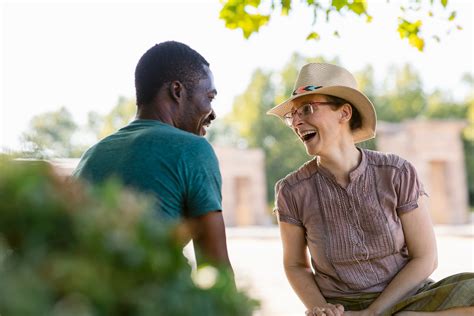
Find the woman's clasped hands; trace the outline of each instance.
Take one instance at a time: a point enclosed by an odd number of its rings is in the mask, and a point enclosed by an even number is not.
[[[340,316],[344,315],[344,308],[342,305],[338,304],[335,305],[328,303],[322,306],[317,306],[315,307],[311,310],[306,311],[305,315],[308,316]]]
[[[329,303],[323,306],[319,306],[315,307],[311,310],[306,311],[305,315],[308,316],[375,316],[376,314],[372,311],[368,309],[363,310],[359,311],[345,311],[343,306],[339,304],[334,305]]]

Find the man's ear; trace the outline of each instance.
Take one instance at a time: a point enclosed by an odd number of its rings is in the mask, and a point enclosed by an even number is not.
[[[170,83],[169,88],[170,97],[178,103],[182,100],[184,91],[184,87],[182,83],[179,81],[174,81]]]
[[[341,122],[347,121],[351,121],[350,120],[352,116],[352,108],[350,104],[347,103],[343,105],[341,109]]]

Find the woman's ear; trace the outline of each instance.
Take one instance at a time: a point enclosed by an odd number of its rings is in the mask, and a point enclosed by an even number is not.
[[[346,103],[341,107],[340,116],[341,114],[340,121],[343,122],[349,122],[352,116],[352,107],[349,105],[351,104]]]

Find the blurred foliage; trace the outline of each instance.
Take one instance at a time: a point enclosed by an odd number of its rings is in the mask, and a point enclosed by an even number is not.
[[[23,133],[21,140],[23,148],[22,153],[13,153],[14,155],[26,158],[75,158],[80,157],[87,148],[97,141],[111,134],[122,127],[128,124],[134,118],[136,111],[135,100],[123,97],[119,97],[117,104],[109,113],[102,115],[96,112],[89,112],[86,126],[80,127],[73,118],[69,111],[63,107],[56,111],[43,113],[33,117],[27,131]]]
[[[21,136],[24,149],[23,157],[40,158],[48,158],[52,156],[61,157],[79,157],[84,148],[79,147],[74,145],[71,141],[72,136],[78,130],[78,126],[73,119],[70,113],[65,107],[61,107],[59,110],[38,115],[32,118],[29,129]]]
[[[248,38],[253,34],[258,32],[262,26],[269,24],[271,17],[279,12],[283,16],[289,15],[296,4],[297,0],[221,0],[222,6],[220,13],[220,18],[225,21],[225,26],[230,29],[238,29],[242,30],[244,38]],[[397,30],[401,38],[408,40],[409,44],[422,52],[424,48],[426,31],[422,31],[423,19],[436,19],[438,26],[441,20],[446,22],[447,35],[454,29],[461,29],[460,25],[455,25],[456,11],[450,11],[448,15],[444,17],[434,16],[433,9],[439,5],[445,13],[448,9],[448,0],[430,0],[429,2],[421,0],[404,0],[396,2],[400,10]],[[344,18],[346,13],[364,18],[368,24],[373,19],[369,12],[367,0],[302,0],[303,5],[313,14],[312,28],[306,37],[307,40],[318,40],[322,37],[316,29],[316,22],[322,17],[327,24],[331,23],[331,15],[337,14]],[[339,37],[339,32],[336,28],[331,35]],[[439,42],[440,34],[436,34],[431,37]]]
[[[424,93],[420,76],[411,65],[407,64],[400,69],[393,67],[387,72],[387,78],[391,79],[384,81],[383,93],[375,96],[374,103],[377,108],[377,114],[379,119],[394,122],[399,122],[406,119],[422,116],[427,106],[425,93]]]
[[[123,97],[119,97],[118,103],[107,115],[101,116],[95,112],[89,112],[88,123],[89,127],[96,133],[97,139],[101,139],[113,133],[119,129],[127,125],[134,118],[137,109],[135,100]]]
[[[0,156],[0,197],[2,201],[0,213],[0,314],[10,316],[49,315],[250,315],[257,304],[244,293],[236,290],[229,273],[209,266],[199,268],[191,276],[191,268],[183,255],[176,226],[159,220],[151,210],[151,205],[145,197],[123,190],[117,182],[110,182],[100,187],[91,188],[56,177],[48,163],[27,161],[13,161],[4,156]]]
[[[465,152],[465,157],[467,172],[468,185],[470,205],[473,206],[474,211],[474,88],[474,76],[471,74],[466,74],[463,79],[465,83],[470,89],[470,93],[467,99],[467,125],[463,132],[463,136]]]

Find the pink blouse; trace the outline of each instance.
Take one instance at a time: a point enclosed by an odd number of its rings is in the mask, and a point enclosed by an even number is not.
[[[422,194],[426,194],[413,166],[407,161],[397,156],[359,148],[362,154],[361,162],[357,168],[350,173],[350,184],[345,188],[341,187],[330,172],[318,164],[316,159],[311,160],[276,184],[276,210],[280,221],[304,227],[314,272],[314,277],[324,297],[343,297],[364,293],[381,292],[408,261],[408,254],[399,214],[416,209],[418,199]]]

